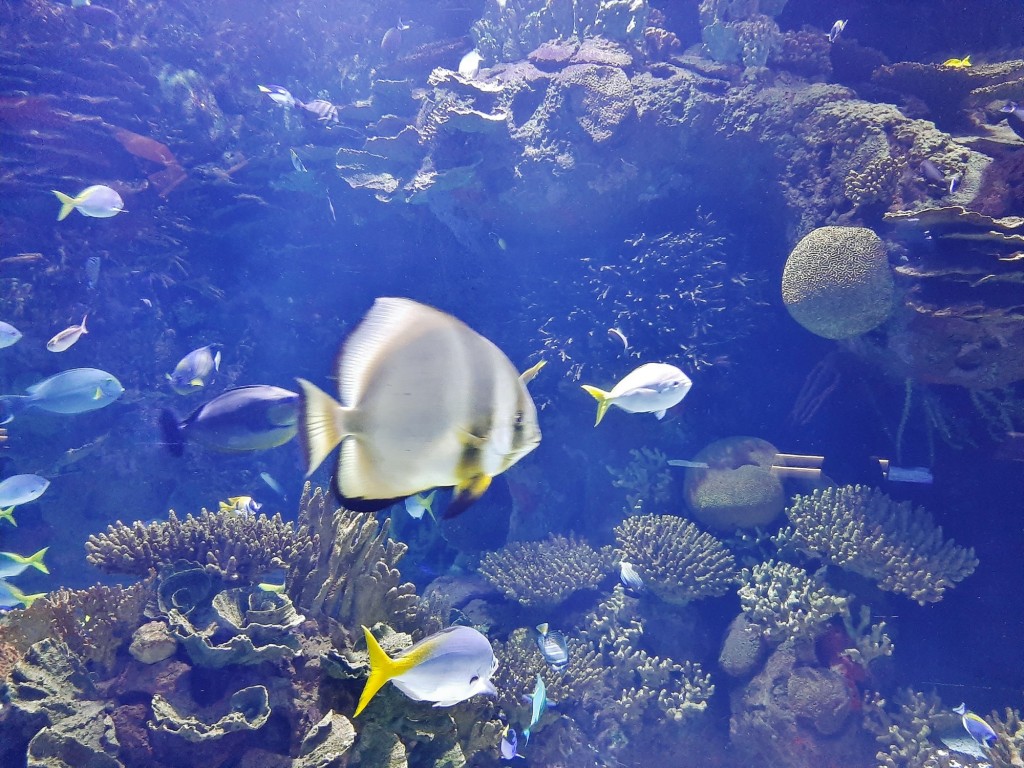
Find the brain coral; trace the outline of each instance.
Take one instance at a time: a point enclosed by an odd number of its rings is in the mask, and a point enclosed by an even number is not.
[[[827,226],[813,230],[796,244],[786,263],[782,283],[782,294],[785,305],[794,319],[812,333],[830,339],[843,339],[860,335],[876,327],[888,318],[893,306],[894,283],[882,240],[868,228]]]

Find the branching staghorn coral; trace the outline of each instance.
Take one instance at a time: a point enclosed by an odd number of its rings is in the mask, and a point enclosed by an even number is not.
[[[799,551],[809,556],[822,559],[876,581],[881,589],[905,595],[922,605],[941,600],[945,591],[971,574],[979,563],[972,550],[943,539],[942,530],[922,507],[914,509],[909,502],[896,502],[880,491],[857,485],[817,490],[810,495],[797,495],[787,510],[791,525],[776,535],[775,542],[781,547]]]
[[[34,602],[30,608],[9,612],[0,625],[0,645],[9,644],[21,654],[26,653],[30,646],[46,638],[54,638],[63,643],[92,670],[107,673],[112,672],[118,650],[129,639],[141,620],[145,606],[152,594],[151,582],[146,581],[129,587],[96,585],[82,590],[59,589]]]
[[[886,632],[886,624],[883,620],[872,625],[870,608],[863,604],[860,608],[860,616],[858,621],[854,623],[849,607],[843,613],[843,620],[845,631],[854,643],[853,647],[845,649],[841,654],[865,669],[877,658],[887,657],[892,655],[894,647],[890,637]]]
[[[618,560],[625,560],[637,566],[644,575],[646,585],[655,595],[669,603],[684,605],[692,600],[725,594],[735,583],[736,573],[735,559],[719,540],[707,533],[701,532],[696,525],[679,516],[647,514],[629,517],[614,529],[618,545],[615,555]]]
[[[195,562],[229,580],[254,581],[262,573],[281,567],[290,560],[303,541],[296,533],[292,522],[285,523],[279,514],[274,516],[240,514],[234,511],[212,512],[203,509],[198,516],[188,515],[181,521],[172,509],[167,521],[145,525],[138,521],[129,526],[123,523],[109,526],[106,532],[90,536],[86,544],[88,561],[106,572],[145,576],[160,566],[180,560]]]
[[[412,583],[402,583],[397,564],[408,550],[405,544],[388,538],[390,520],[379,523],[374,514],[356,512],[334,507],[321,488],[313,490],[307,482],[301,495],[298,539],[302,544],[289,559],[286,577],[286,592],[297,608],[312,616],[321,615],[333,618],[346,627],[371,626],[382,620],[400,629],[421,630],[419,619],[422,612]]]
[[[514,600],[527,607],[555,607],[575,592],[596,587],[611,567],[610,553],[606,548],[600,551],[595,550],[582,540],[557,535],[543,541],[513,542],[499,550],[487,553],[480,562],[479,570],[486,580],[504,593],[507,598]]]
[[[946,727],[954,726],[955,720],[935,693],[925,694],[904,688],[897,691],[890,706],[881,696],[867,698],[864,703],[864,724],[866,729],[873,734],[880,748],[876,756],[879,768],[940,768],[948,764],[944,758],[948,756],[947,752],[931,740],[930,736]]]
[[[668,470],[667,455],[658,449],[644,448],[630,449],[631,461],[620,469],[608,465],[607,469],[613,478],[613,486],[627,490],[627,501],[629,509],[638,511],[662,506],[671,499],[672,475]]]
[[[738,591],[741,607],[749,621],[761,629],[763,637],[775,646],[788,638],[814,637],[821,625],[835,615],[848,613],[849,598],[834,593],[804,570],[784,562],[776,562],[769,560],[750,569],[744,568],[739,578],[744,582]]]
[[[1006,708],[1005,713],[1005,718],[994,712],[990,716],[989,721],[997,735],[997,739],[991,746],[988,756],[994,768],[1019,768],[1024,765],[1024,723],[1018,710]]]

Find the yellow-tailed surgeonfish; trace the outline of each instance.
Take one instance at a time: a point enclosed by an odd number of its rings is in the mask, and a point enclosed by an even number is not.
[[[298,379],[302,391],[300,436],[309,476],[338,444],[342,445],[334,480],[334,489],[346,507],[362,511],[381,509],[405,497],[437,487],[455,486],[455,495],[444,516],[457,516],[485,492],[494,476],[508,469],[541,442],[536,408],[526,386],[544,363],[538,364],[520,376],[508,358],[494,344],[452,316],[405,298],[379,298],[346,342],[338,359],[336,374],[340,384],[340,403],[308,381]]]
[[[0,424],[10,422],[16,413],[26,408],[33,407],[59,414],[77,414],[102,408],[118,399],[125,390],[116,377],[102,370],[91,368],[77,368],[58,373],[28,388],[25,395],[0,396]]]
[[[477,630],[464,626],[453,626],[425,638],[391,658],[383,650],[368,628],[364,627],[371,670],[355,712],[357,717],[381,687],[389,680],[408,697],[418,701],[431,701],[436,706],[451,706],[478,694],[495,695],[496,691],[490,679],[497,665],[489,640]]]
[[[75,208],[83,215],[88,217],[105,218],[112,217],[123,210],[123,202],[121,196],[113,189],[104,185],[93,185],[85,189],[73,198],[57,190],[52,190],[62,205],[58,217],[58,221],[65,219]]]
[[[55,335],[48,341],[46,346],[49,351],[57,353],[65,351],[75,344],[83,334],[89,333],[86,328],[87,313],[83,318],[80,324],[71,326],[61,331]]]
[[[0,578],[0,608],[12,608],[20,604],[29,607],[38,599],[44,597],[46,593],[26,594],[13,585]]]
[[[9,552],[0,552],[0,579],[12,578],[19,575],[30,566],[35,568],[45,574],[50,574],[43,558],[48,550],[48,546],[29,556],[24,556]]]
[[[10,506],[6,508],[0,508],[0,521],[7,520],[12,526],[17,527],[17,524],[13,516],[13,513],[15,509],[15,506]]]
[[[5,478],[0,484],[0,507],[13,507],[26,504],[39,498],[47,489],[50,483],[47,479],[35,474],[21,474]]]
[[[430,517],[436,519],[433,510],[433,503],[437,493],[435,489],[429,495],[417,494],[407,497],[404,504],[406,510],[411,517],[418,520],[423,518],[424,513],[428,513]]]
[[[173,372],[165,375],[172,389],[177,393],[183,395],[189,394],[205,387],[210,383],[218,370],[221,360],[220,344],[212,344],[194,350],[189,353],[178,362]]]
[[[278,387],[267,385],[248,385],[227,390],[203,404],[180,423],[171,411],[163,411],[160,416],[160,424],[165,442],[172,455],[182,456],[186,439],[195,441],[211,449],[229,453],[245,453],[270,449],[284,444],[296,436],[299,394]]]
[[[676,366],[664,363],[647,363],[638,367],[624,378],[609,391],[605,391],[593,386],[583,385],[583,389],[598,401],[598,407],[595,427],[600,423],[609,407],[613,405],[631,413],[655,413],[658,419],[663,418],[667,409],[681,402],[692,386],[692,380]]]

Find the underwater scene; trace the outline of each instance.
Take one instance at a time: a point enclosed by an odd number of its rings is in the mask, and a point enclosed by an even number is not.
[[[0,0],[0,768],[516,768],[1024,768],[1024,4],[1004,0]]]

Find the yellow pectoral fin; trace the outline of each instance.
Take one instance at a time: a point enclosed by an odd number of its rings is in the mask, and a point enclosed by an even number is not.
[[[189,381],[190,386],[195,387],[203,387],[204,383],[203,378],[197,377]]]
[[[92,399],[97,401],[102,399],[103,394],[101,389],[98,386],[95,391]]]
[[[455,486],[455,493],[443,516],[444,519],[450,519],[459,515],[475,502],[485,493],[492,481],[492,477],[485,474],[479,474],[466,479]]]
[[[611,403],[610,393],[593,386],[585,385],[581,385],[584,390],[598,401],[598,408],[596,417],[595,426],[599,425]]]

